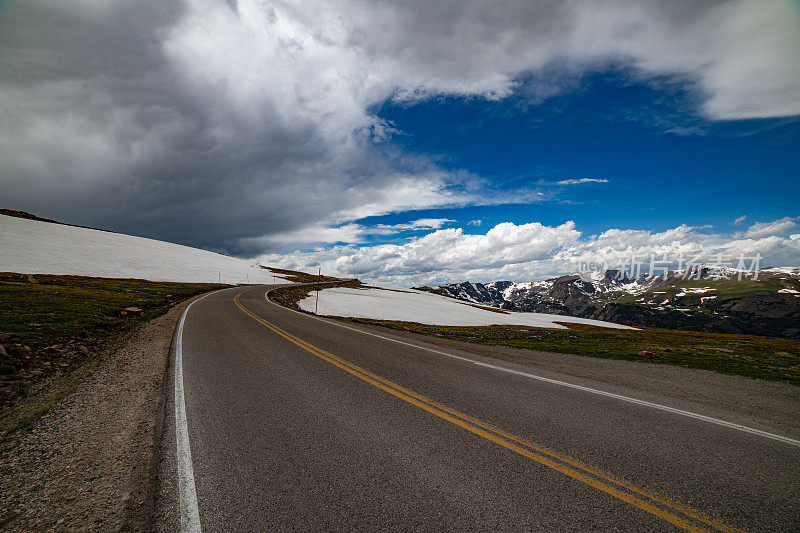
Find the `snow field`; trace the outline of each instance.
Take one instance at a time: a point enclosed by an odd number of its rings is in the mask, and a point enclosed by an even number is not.
[[[160,281],[207,283],[273,283],[273,274],[247,261],[204,250],[146,238],[0,215],[0,271],[34,274],[75,275],[112,278],[132,278]],[[278,277],[279,282],[287,282]]]
[[[602,321],[550,314],[511,312],[499,313],[478,308],[467,303],[431,293],[385,286],[374,288],[360,289],[342,288],[322,289],[319,296],[318,313],[322,315],[416,322],[431,325],[464,326],[515,325],[542,328],[566,329],[554,322],[585,324],[617,329],[637,329]],[[313,313],[315,306],[315,292],[298,303],[300,308]]]

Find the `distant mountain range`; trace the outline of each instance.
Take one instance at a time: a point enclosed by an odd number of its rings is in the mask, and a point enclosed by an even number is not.
[[[755,281],[748,275],[740,280],[738,271],[726,268],[697,267],[687,271],[671,271],[664,275],[631,277],[620,270],[568,275],[537,282],[517,283],[509,281],[497,281],[485,284],[468,282],[431,287],[425,286],[416,289],[488,306],[510,310],[559,314],[609,321],[627,325],[728,333],[751,334],[800,338],[800,267],[773,267],[761,269]]]

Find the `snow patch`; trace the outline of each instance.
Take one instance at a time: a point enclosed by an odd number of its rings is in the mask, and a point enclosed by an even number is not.
[[[617,329],[637,329],[630,327],[603,321],[551,314],[512,312],[503,314],[476,308],[466,303],[432,293],[396,288],[385,285],[381,288],[369,289],[334,288],[321,290],[319,296],[318,311],[320,315],[353,317],[386,320],[406,321],[432,325],[464,326],[514,325],[542,328],[565,329],[555,322],[585,324]],[[315,298],[313,294],[299,302],[300,309],[313,312],[315,306]]]
[[[73,275],[113,278],[132,278],[160,281],[207,283],[272,283],[274,275],[250,262],[216,253],[171,243],[122,234],[0,215],[0,271],[35,274]],[[287,282],[279,277],[282,283]]]
[[[788,274],[794,276],[800,276],[800,267],[771,267],[767,268],[761,269],[762,272],[777,273]]]
[[[677,297],[682,297],[688,294],[703,294],[703,293],[716,290],[715,288],[707,287],[703,287],[701,288],[682,288],[681,290],[682,292],[676,294]]]

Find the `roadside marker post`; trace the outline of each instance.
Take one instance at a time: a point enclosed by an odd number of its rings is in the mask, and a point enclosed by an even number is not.
[[[318,313],[318,308],[319,290],[321,278],[321,267],[319,267],[318,274],[318,278],[316,294],[315,303],[315,313],[313,314],[317,315]]]

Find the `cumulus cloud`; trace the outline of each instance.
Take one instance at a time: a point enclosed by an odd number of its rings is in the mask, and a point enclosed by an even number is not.
[[[569,179],[561,180],[556,183],[559,185],[571,185],[589,183],[609,183],[609,179],[587,178],[577,178],[573,179]]]
[[[746,220],[747,216],[746,215],[742,215],[742,216],[736,218],[733,222],[734,225],[738,225],[742,223]]]
[[[547,259],[559,248],[578,241],[581,233],[574,229],[574,222],[568,222],[559,226],[551,227],[536,223],[517,225],[510,223],[499,224],[483,235],[465,233],[462,228],[451,228],[438,230],[400,245],[390,244],[359,247],[352,245],[340,246],[309,252],[264,256],[259,260],[264,264],[301,268],[321,264],[326,271],[353,276],[360,275],[370,279],[425,278],[457,269],[463,271],[503,267]]]
[[[575,79],[611,64],[625,66],[640,83],[670,75],[697,86],[702,112],[712,119],[774,117],[800,114],[800,34],[792,2],[645,2],[629,0],[462,2],[458,6],[421,0],[401,4],[385,1],[289,2],[169,0],[147,7],[133,0],[56,2],[33,0],[5,5],[0,17],[0,158],[3,162],[2,195],[9,206],[41,212],[52,217],[241,254],[251,254],[285,239],[358,239],[359,229],[350,225],[367,216],[437,207],[531,201],[542,193],[497,192],[475,175],[441,168],[433,161],[400,151],[392,146],[393,127],[377,118],[373,111],[389,98],[410,103],[436,95],[501,99],[520,91],[540,101],[576,87]],[[535,76],[545,70],[561,76]]]
[[[756,238],[741,238],[728,235],[698,232],[701,227],[683,225],[661,232],[612,228],[596,236],[584,237],[572,221],[555,227],[536,223],[517,225],[510,223],[499,224],[483,235],[469,234],[459,227],[439,230],[400,245],[391,244],[370,246],[342,245],[306,252],[297,251],[289,254],[267,254],[259,259],[262,264],[302,270],[319,266],[329,274],[395,283],[404,286],[469,281],[490,281],[497,280],[532,281],[579,271],[582,265],[592,264],[635,271],[661,273],[666,268],[674,268],[691,263],[716,264],[737,268],[741,259],[747,269],[758,256],[761,267],[769,265],[800,265],[800,233],[784,238],[773,235]]]
[[[777,235],[786,234],[797,226],[797,221],[800,217],[785,217],[774,221],[762,223],[756,223],[749,227],[746,231],[734,233],[737,238],[750,239],[757,239]]]
[[[470,220],[468,223],[468,225],[479,227],[482,225],[482,220],[480,219],[476,219],[474,220]]]

